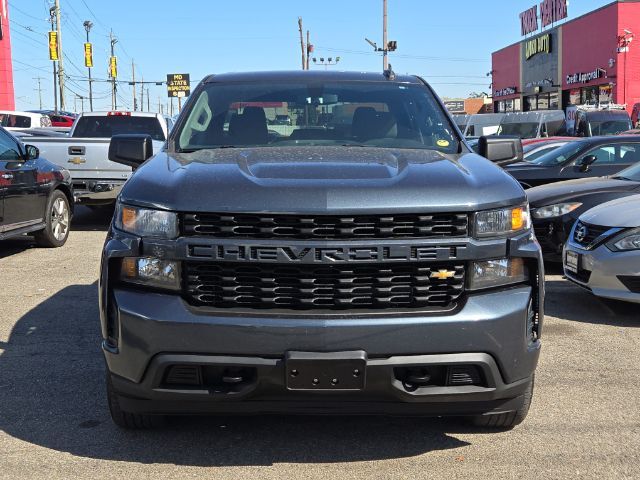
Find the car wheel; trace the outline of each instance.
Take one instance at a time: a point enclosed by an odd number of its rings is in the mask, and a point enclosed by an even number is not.
[[[521,404],[515,411],[496,414],[479,415],[472,418],[473,424],[476,426],[494,429],[499,429],[508,430],[518,425],[524,421],[528,413],[532,399],[534,387],[534,377],[533,375],[527,387],[523,394]]]
[[[117,426],[126,429],[147,429],[161,427],[165,422],[165,417],[160,415],[154,415],[140,414],[123,411],[120,407],[117,394],[114,389],[111,380],[110,375],[107,371],[106,387],[108,406],[112,420]]]
[[[44,247],[60,247],[66,243],[69,234],[71,217],[71,213],[68,199],[64,193],[59,190],[54,190],[48,200],[45,212],[45,228],[35,234],[35,238],[38,245]]]

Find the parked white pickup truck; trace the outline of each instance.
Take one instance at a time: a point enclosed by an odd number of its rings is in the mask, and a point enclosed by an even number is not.
[[[81,114],[75,122],[68,137],[29,137],[29,143],[39,148],[41,156],[56,164],[64,167],[70,171],[74,192],[75,201],[81,204],[98,206],[113,203],[119,191],[132,172],[131,168],[112,162],[107,158],[111,136],[118,134],[147,134],[152,137],[154,154],[162,148],[172,124],[170,119],[160,114],[140,112],[113,111],[111,112],[94,112]]]

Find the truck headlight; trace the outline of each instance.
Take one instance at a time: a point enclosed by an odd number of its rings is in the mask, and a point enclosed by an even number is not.
[[[548,219],[557,217],[565,215],[569,213],[582,206],[582,203],[576,202],[569,202],[565,203],[561,203],[545,206],[535,209],[531,211],[533,217],[539,219]]]
[[[177,214],[173,212],[142,208],[118,203],[116,207],[115,216],[115,226],[120,230],[134,234],[143,237],[151,237],[171,239],[177,238],[178,234],[178,229]]]
[[[476,290],[524,282],[528,279],[528,272],[526,267],[522,258],[504,258],[500,259],[475,262],[471,263],[471,270],[469,280],[469,290]]]
[[[623,251],[640,250],[640,228],[636,228],[628,231],[614,238],[611,242],[607,243],[607,247],[612,250],[617,251]]]
[[[178,262],[159,259],[151,257],[126,257],[122,259],[120,274],[120,279],[127,282],[154,287],[168,289],[176,290],[180,289],[180,272]]]
[[[501,209],[477,212],[475,218],[474,232],[476,237],[492,237],[510,234],[530,229],[531,223],[528,203],[520,206]]]

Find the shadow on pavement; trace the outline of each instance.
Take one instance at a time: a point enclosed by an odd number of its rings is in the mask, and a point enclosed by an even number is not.
[[[0,429],[15,438],[47,448],[83,457],[135,462],[205,466],[268,465],[284,462],[301,463],[358,461],[408,457],[436,450],[454,449],[468,444],[451,436],[445,432],[477,431],[449,421],[434,419],[374,417],[288,417],[266,416],[238,417],[174,417],[164,430],[129,432],[120,430],[112,424],[108,415],[104,392],[104,366],[99,346],[100,338],[97,303],[97,285],[76,285],[65,288],[30,311],[15,324],[8,342],[0,347],[0,420]]]
[[[566,280],[546,280],[545,314],[570,321],[586,323],[636,328],[640,328],[640,316],[638,312],[638,304],[623,302],[605,301]]]

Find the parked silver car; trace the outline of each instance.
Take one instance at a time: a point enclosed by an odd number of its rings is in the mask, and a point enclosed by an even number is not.
[[[592,208],[580,216],[573,228],[563,254],[564,273],[569,280],[589,290],[598,297],[640,303],[640,194],[617,199]]]

